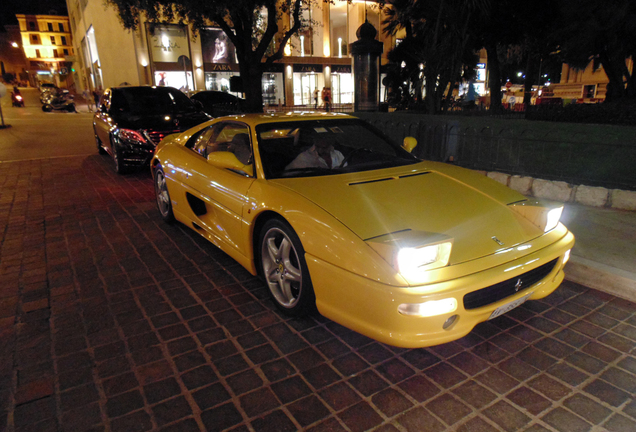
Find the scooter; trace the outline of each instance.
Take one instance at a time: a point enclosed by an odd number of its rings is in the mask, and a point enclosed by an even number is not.
[[[14,107],[25,107],[23,98],[20,93],[19,95],[13,92],[11,93],[12,105]]]
[[[73,96],[69,94],[68,90],[64,90],[53,97],[45,101],[41,109],[45,112],[50,112],[54,110],[59,110],[71,112],[77,112]]]

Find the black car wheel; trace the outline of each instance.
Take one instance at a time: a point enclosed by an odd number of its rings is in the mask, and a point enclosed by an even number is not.
[[[128,172],[128,167],[124,163],[123,157],[121,151],[116,144],[115,140],[111,140],[111,146],[115,172],[118,174],[124,174]]]
[[[165,174],[160,164],[157,164],[153,169],[153,174],[156,198],[158,209],[163,220],[168,223],[172,223],[175,220],[169,193],[167,187]]]
[[[261,274],[277,307],[287,315],[298,316],[308,313],[315,307],[315,297],[307,265],[304,256],[304,250],[299,238],[292,228],[284,221],[277,219],[273,219],[265,223],[259,234],[259,263]]]
[[[99,154],[107,154],[107,153],[103,147],[101,141],[98,137],[97,133],[95,131],[94,133],[97,149]]]

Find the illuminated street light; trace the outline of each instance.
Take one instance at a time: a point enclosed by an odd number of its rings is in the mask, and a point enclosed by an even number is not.
[[[518,72],[517,75],[519,77],[520,77],[524,74],[522,72]]]
[[[17,42],[11,42],[11,46],[15,48],[18,48],[19,46]]]

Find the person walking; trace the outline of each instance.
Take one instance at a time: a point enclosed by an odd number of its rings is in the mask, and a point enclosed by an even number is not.
[[[93,100],[91,97],[89,90],[86,88],[85,87],[82,93],[82,96],[87,105],[88,110],[89,112],[93,112],[92,106],[93,102]]]
[[[329,88],[323,87],[322,93],[322,97],[326,112],[330,112],[331,106],[331,89]]]
[[[101,96],[101,87],[98,87],[93,90],[93,94],[95,105],[96,112],[99,108],[99,104]]]
[[[318,101],[319,91],[317,87],[316,87],[313,93],[313,96],[315,107],[316,110],[318,107]]]

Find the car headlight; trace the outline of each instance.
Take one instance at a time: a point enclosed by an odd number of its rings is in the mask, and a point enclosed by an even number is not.
[[[546,224],[544,228],[544,232],[547,232],[555,228],[558,224],[563,211],[563,206],[554,208],[547,212],[547,219]]]
[[[397,258],[398,269],[405,277],[423,271],[430,270],[446,266],[448,264],[453,243],[449,241],[441,243],[414,248],[410,247],[402,248],[398,251]]]
[[[410,230],[405,230],[368,239],[367,244],[372,248],[403,277],[410,283],[425,283],[428,279],[427,271],[443,267],[449,264],[453,241],[449,236],[443,234]]]
[[[556,228],[559,223],[563,210],[563,204],[534,199],[528,199],[523,201],[510,204],[509,207],[513,210],[527,219],[545,232],[548,232]]]
[[[135,130],[125,129],[119,129],[117,134],[119,138],[132,144],[148,144],[147,139],[139,132]]]

